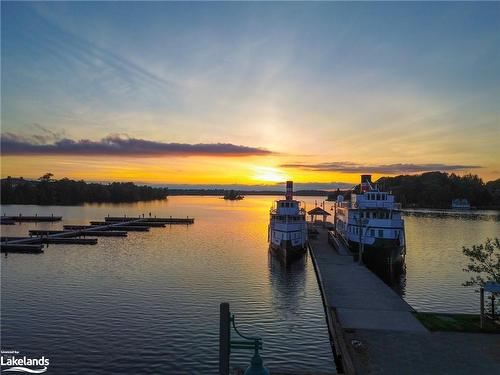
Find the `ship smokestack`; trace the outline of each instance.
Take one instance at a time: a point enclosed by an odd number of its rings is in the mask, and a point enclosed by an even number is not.
[[[292,200],[293,198],[293,181],[286,181],[286,196],[285,194],[286,200]]]
[[[370,191],[371,189],[371,175],[365,174],[367,175],[361,175],[361,191],[363,192]]]

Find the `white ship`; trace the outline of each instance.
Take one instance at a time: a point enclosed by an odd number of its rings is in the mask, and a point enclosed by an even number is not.
[[[305,253],[308,239],[308,234],[305,208],[301,207],[301,202],[293,199],[293,181],[286,181],[286,194],[285,199],[276,201],[270,211],[270,221],[268,229],[268,241],[271,249],[277,253],[286,261],[290,261],[299,257]]]
[[[343,197],[339,196],[335,204],[334,227],[337,232],[354,253],[362,252],[362,259],[365,264],[377,266],[394,265],[403,265],[406,252],[404,222],[401,216],[401,205],[396,203],[393,195],[389,193],[380,191],[376,185],[371,182],[371,175],[361,175],[361,184],[351,193],[351,201],[343,201]]]

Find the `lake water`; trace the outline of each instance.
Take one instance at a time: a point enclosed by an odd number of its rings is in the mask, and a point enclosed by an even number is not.
[[[220,302],[228,301],[243,333],[262,336],[264,343],[263,359],[270,369],[330,373],[335,372],[320,293],[310,257],[286,267],[267,251],[268,210],[275,196],[247,196],[244,200],[231,202],[213,197],[175,197],[166,201],[115,205],[87,205],[78,207],[2,206],[2,214],[51,214],[63,216],[63,223],[24,224],[13,226],[2,226],[2,235],[26,235],[30,228],[61,228],[63,224],[87,224],[89,220],[101,220],[107,215],[126,215],[188,216],[197,218],[194,224],[151,229],[148,233],[130,232],[128,238],[99,238],[97,246],[52,245],[41,255],[10,254],[1,258],[1,278],[2,348],[50,357],[50,374],[104,374],[119,373],[142,374],[216,374],[218,366],[218,315]],[[458,216],[432,210],[405,214],[407,242],[407,267],[395,287],[414,308],[421,311],[477,312],[478,298],[473,289],[460,286],[468,277],[462,270],[466,262],[461,247],[479,243],[500,233],[499,212],[468,212]],[[239,350],[231,356],[233,366],[245,367],[249,363],[250,353]],[[316,198],[305,198],[308,209],[314,207]]]
[[[42,255],[10,254],[1,260],[1,278],[2,348],[46,356],[50,359],[49,374],[217,374],[218,368],[219,303],[229,301],[241,333],[262,336],[264,348],[262,355],[268,368],[292,371],[314,370],[320,373],[331,373],[335,371],[322,302],[311,258],[287,267],[268,253],[267,238],[268,211],[275,197],[247,197],[241,201],[230,202],[214,197],[171,197],[167,201],[114,205],[108,204],[70,207],[2,206],[2,214],[51,214],[63,216],[63,223],[29,223],[13,226],[2,226],[2,235],[26,235],[30,228],[62,228],[63,224],[88,224],[88,220],[101,220],[107,215],[145,215],[195,217],[195,224],[154,228],[147,232],[130,232],[128,238],[99,238],[97,246],[65,245],[50,245]],[[232,365],[245,367],[249,364],[252,352],[237,349],[231,357]]]
[[[401,277],[400,284],[396,289],[400,292],[408,303],[418,311],[473,313],[479,313],[479,294],[474,292],[475,288],[461,286],[472,275],[463,271],[467,263],[467,259],[462,253],[462,247],[484,243],[487,238],[500,237],[500,211],[478,211],[474,210],[459,212],[455,211],[431,210],[411,210],[404,215],[407,244],[406,271]]]

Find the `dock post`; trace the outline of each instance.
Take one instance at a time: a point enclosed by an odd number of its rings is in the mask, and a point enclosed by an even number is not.
[[[491,293],[491,317],[494,322],[495,319],[495,294],[493,293]]]
[[[484,306],[484,289],[482,286],[480,289],[480,327],[482,330],[483,326],[483,322]]]
[[[230,345],[230,316],[229,303],[220,303],[220,319],[219,342],[219,375],[229,375],[229,367]]]

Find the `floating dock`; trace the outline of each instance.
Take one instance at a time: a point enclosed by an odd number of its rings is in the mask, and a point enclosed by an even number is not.
[[[123,225],[124,226],[114,227],[109,227],[104,230],[112,231],[116,230],[140,232],[145,232],[149,231],[149,227],[144,226],[128,225],[127,226]],[[91,226],[79,225],[65,225],[62,227],[66,230],[84,230],[88,229],[93,230],[100,230],[98,229],[103,226],[101,226],[89,225]]]
[[[0,252],[3,253],[31,253],[35,254],[39,253],[43,253],[43,245],[41,244],[17,244],[1,243],[0,248]]]
[[[47,216],[38,216],[40,215],[28,216],[19,214],[18,216],[7,216],[5,215],[0,218],[0,222],[1,224],[12,222],[55,222],[60,221],[62,220],[62,216],[53,216],[55,215]]]
[[[139,221],[145,223],[153,222],[169,224],[194,224],[194,218],[188,218],[190,217],[182,218],[176,218],[172,217],[168,218],[163,218],[152,217],[148,218],[143,218]],[[108,217],[104,218],[106,222],[123,222],[133,220],[133,218],[125,217]]]
[[[159,222],[141,222],[143,221],[139,222],[129,223],[130,226],[135,226],[154,227],[165,227],[166,225],[165,223]],[[92,226],[98,225],[100,226],[105,225],[109,225],[110,222],[102,221],[90,221],[90,225],[94,225]]]
[[[107,217],[104,222],[100,221],[92,221],[90,225],[63,225],[64,230],[33,229],[29,231],[30,237],[2,237],[0,244],[1,251],[5,253],[12,252],[38,253],[43,252],[43,244],[68,244],[93,245],[97,243],[97,239],[93,238],[81,238],[86,236],[95,237],[126,237],[128,232],[145,232],[149,231],[151,227],[165,227],[165,223],[174,224],[190,224],[194,223],[194,218],[143,218],[125,218]],[[46,217],[36,215],[35,217],[20,216],[25,221],[36,221],[31,218],[43,219],[40,221],[57,221],[63,218],[54,216]],[[4,216],[1,218],[6,220],[11,217]]]

